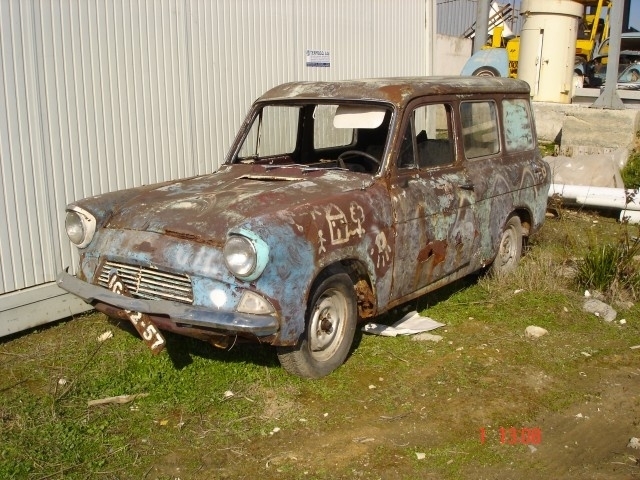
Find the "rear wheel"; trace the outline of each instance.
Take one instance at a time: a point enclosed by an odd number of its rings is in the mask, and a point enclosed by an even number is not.
[[[297,346],[291,347],[278,347],[277,351],[279,360],[284,369],[293,374],[307,378],[319,378],[327,375],[340,366],[346,358],[351,347],[355,331],[357,316],[357,311],[354,287],[349,276],[343,271],[327,273],[320,278],[312,292],[307,308],[305,333]]]
[[[499,77],[500,75],[498,71],[494,68],[492,67],[484,66],[475,70],[472,75],[474,76],[489,77]]]
[[[497,255],[491,266],[491,273],[497,275],[503,275],[514,270],[516,267],[522,254],[523,240],[523,233],[521,221],[518,216],[512,215],[507,221],[504,226],[500,241]]]

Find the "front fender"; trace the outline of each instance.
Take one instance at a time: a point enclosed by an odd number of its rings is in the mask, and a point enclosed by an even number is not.
[[[509,66],[507,50],[503,48],[491,48],[481,50],[472,55],[470,59],[466,63],[463,68],[461,74],[463,76],[474,76],[479,69],[488,67],[498,73],[500,77],[509,77]]]

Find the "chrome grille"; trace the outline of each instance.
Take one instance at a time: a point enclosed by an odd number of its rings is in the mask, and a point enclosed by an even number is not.
[[[132,297],[153,300],[167,300],[191,304],[193,300],[193,293],[190,279],[187,275],[170,273],[146,267],[131,265],[110,261],[104,261],[98,280],[98,285],[108,288],[109,273],[115,268],[119,277],[126,286]]]

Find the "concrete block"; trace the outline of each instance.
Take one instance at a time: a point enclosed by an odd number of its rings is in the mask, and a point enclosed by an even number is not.
[[[640,112],[636,110],[602,110],[586,108],[579,108],[567,113],[563,126],[561,145],[604,147],[628,147],[633,144],[638,126],[638,119]]]
[[[560,142],[561,134],[565,116],[565,109],[566,105],[537,102],[532,102],[534,116],[536,123],[537,136],[539,140],[547,142]]]
[[[617,110],[594,109],[583,105],[550,103],[544,102],[533,102],[533,110],[539,139],[543,141],[554,141],[558,143],[564,148],[592,147],[592,153],[598,153],[597,148],[603,153],[607,153],[621,147],[628,148],[634,143],[640,124],[640,110],[633,109]]]

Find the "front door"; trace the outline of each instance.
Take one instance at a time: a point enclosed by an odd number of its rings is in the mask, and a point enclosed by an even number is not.
[[[396,176],[391,187],[391,196],[395,215],[397,236],[393,272],[392,298],[397,299],[422,290],[437,281],[453,275],[460,276],[468,272],[478,237],[474,208],[475,194],[463,162],[457,161],[456,148],[453,133],[453,106],[447,103],[431,103],[417,106],[413,108],[404,128],[404,134],[398,150]]]

